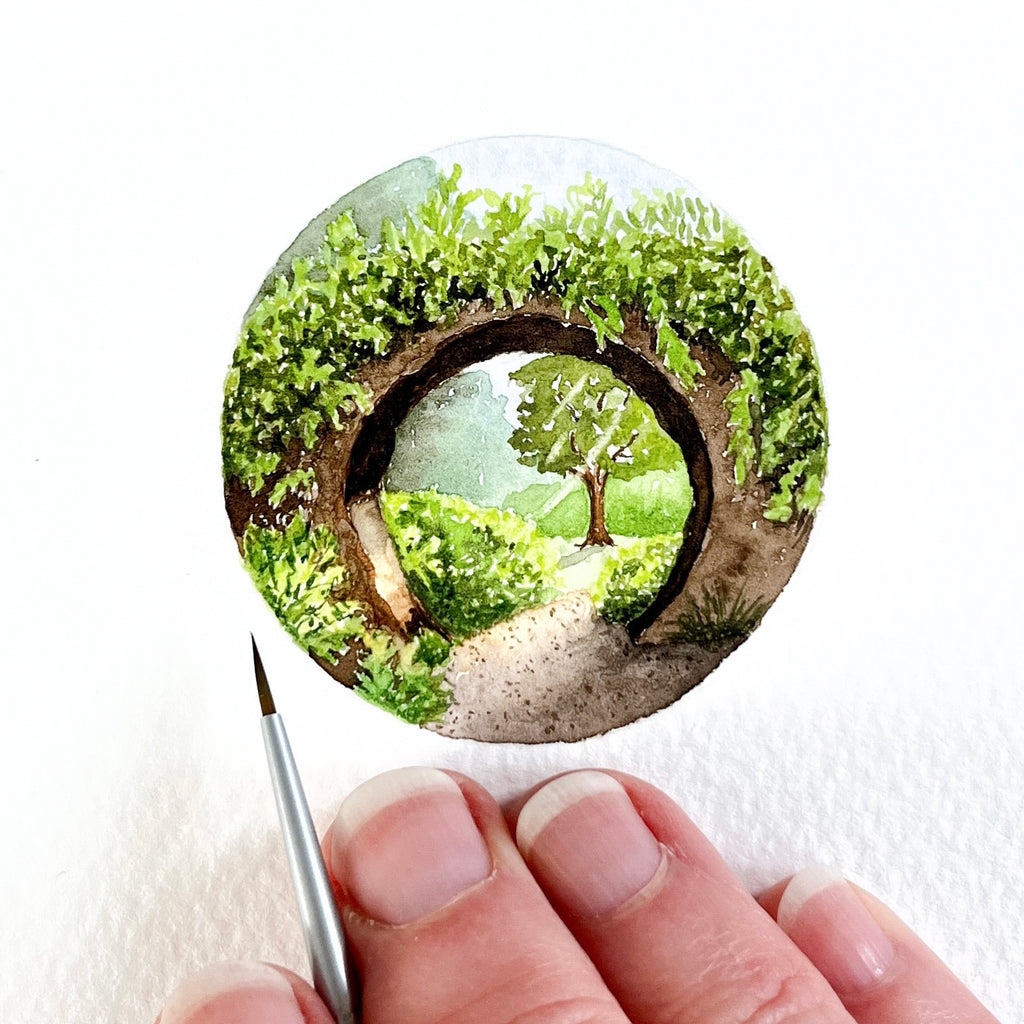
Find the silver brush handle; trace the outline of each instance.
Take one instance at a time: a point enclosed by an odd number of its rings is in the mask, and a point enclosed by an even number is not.
[[[337,907],[329,881],[321,850],[298,774],[283,721],[278,713],[262,716],[262,731],[276,802],[292,876],[315,989],[330,1010],[338,1024],[354,1024],[343,933]]]

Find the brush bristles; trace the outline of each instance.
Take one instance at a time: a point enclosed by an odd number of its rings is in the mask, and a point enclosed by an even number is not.
[[[251,633],[254,664],[258,693],[263,716],[275,714],[276,710],[266,675],[254,638]]]

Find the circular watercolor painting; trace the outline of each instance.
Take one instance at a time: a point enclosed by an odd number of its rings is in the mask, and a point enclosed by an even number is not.
[[[514,742],[567,741],[598,734],[666,707],[700,682],[755,629],[794,571],[821,501],[827,446],[826,414],[814,346],[789,293],[740,227],[686,182],[631,155],[591,143],[544,137],[467,142],[403,164],[354,189],[312,221],[281,256],[248,309],[226,383],[222,430],[226,506],[244,564],[286,630],[339,684],[406,721],[455,737]]]

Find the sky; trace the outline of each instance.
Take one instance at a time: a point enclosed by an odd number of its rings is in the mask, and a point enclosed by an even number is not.
[[[416,404],[398,429],[394,454],[383,483],[391,490],[420,490],[435,486],[442,492],[457,494],[481,506],[502,507],[508,495],[538,483],[564,484],[567,492],[576,481],[542,473],[520,463],[508,440],[518,421],[516,413],[522,391],[508,375],[538,356],[534,353],[514,352],[476,363],[445,381]]]

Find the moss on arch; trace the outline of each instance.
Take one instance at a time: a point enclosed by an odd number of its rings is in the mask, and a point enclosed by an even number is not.
[[[688,391],[706,370],[692,352],[695,345],[720,354],[740,375],[728,398],[731,453],[740,486],[751,472],[770,486],[764,516],[780,522],[818,507],[825,468],[827,421],[814,347],[788,292],[780,286],[771,264],[755,251],[740,229],[703,200],[678,192],[639,197],[628,211],[617,208],[602,182],[591,178],[569,190],[565,207],[549,206],[531,219],[531,191],[506,195],[458,188],[461,169],[455,166],[402,221],[383,217],[375,244],[359,229],[354,211],[347,208],[326,225],[316,252],[292,257],[290,270],[269,282],[246,319],[225,388],[223,426],[225,478],[244,482],[253,494],[286,462],[300,460],[326,429],[373,400],[357,380],[359,367],[484,300],[496,311],[519,308],[528,298],[545,296],[587,319],[600,346],[620,339],[629,311],[640,312],[655,332],[657,354]]]

